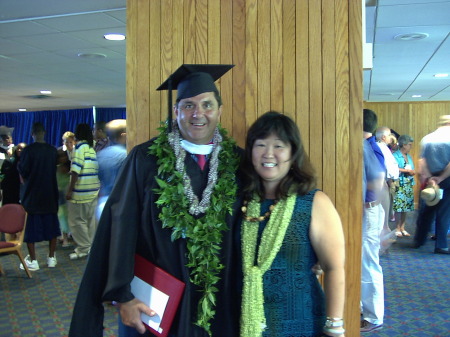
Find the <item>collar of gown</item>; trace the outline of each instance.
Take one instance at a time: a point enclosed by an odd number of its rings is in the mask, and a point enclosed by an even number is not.
[[[201,145],[194,144],[186,140],[181,140],[180,142],[183,149],[192,154],[194,154],[207,155],[211,153],[213,149],[213,144],[209,144]]]

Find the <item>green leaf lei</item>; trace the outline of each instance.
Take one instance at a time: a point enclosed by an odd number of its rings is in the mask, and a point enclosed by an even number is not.
[[[181,173],[175,170],[176,159],[173,150],[168,141],[167,126],[159,128],[160,134],[149,148],[149,153],[157,157],[158,173],[156,180],[159,186],[153,190],[160,196],[156,202],[161,211],[159,216],[164,228],[172,228],[172,233],[171,237],[172,241],[182,238],[186,238],[188,264],[186,265],[190,270],[190,282],[200,287],[203,294],[198,304],[197,317],[195,324],[205,329],[211,335],[210,320],[215,316],[216,295],[217,289],[216,284],[220,280],[219,273],[224,267],[219,258],[222,240],[222,232],[228,229],[226,222],[226,215],[232,213],[237,194],[236,173],[239,163],[239,157],[235,150],[235,141],[227,137],[226,129],[218,127],[223,138],[219,155],[218,179],[211,195],[211,205],[202,217],[196,218],[189,213],[189,202],[184,192],[184,187]]]

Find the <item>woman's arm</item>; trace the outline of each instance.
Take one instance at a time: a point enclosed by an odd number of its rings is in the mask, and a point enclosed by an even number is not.
[[[318,191],[315,195],[313,202],[311,227],[310,228],[310,237],[312,245],[319,260],[319,262],[324,272],[324,289],[326,297],[326,313],[327,317],[336,318],[342,318],[344,313],[345,291],[345,244],[342,226],[339,216],[334,206],[329,198],[325,193]]]

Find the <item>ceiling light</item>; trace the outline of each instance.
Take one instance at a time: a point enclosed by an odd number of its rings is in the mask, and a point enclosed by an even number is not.
[[[449,76],[449,74],[445,73],[437,73],[439,74],[435,74],[434,77],[439,78],[444,78]]]
[[[414,98],[418,98],[422,97],[422,95],[416,94],[414,95],[410,96]]]
[[[125,36],[124,34],[120,34],[113,33],[109,34],[105,34],[104,37],[105,39],[113,41],[120,41],[125,40]]]
[[[44,95],[48,95],[53,93],[49,90],[41,90],[40,93]]]
[[[19,112],[23,112],[27,111],[27,109],[21,108],[18,109]]]
[[[414,41],[424,39],[428,37],[430,35],[426,33],[407,33],[405,34],[401,34],[394,36],[395,41],[396,40],[403,41]]]
[[[107,56],[105,54],[97,53],[80,53],[76,55],[81,58],[106,58]]]

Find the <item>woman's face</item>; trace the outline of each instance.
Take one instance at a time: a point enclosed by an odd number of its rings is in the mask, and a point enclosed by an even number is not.
[[[405,153],[409,153],[412,147],[412,142],[410,142],[408,143],[403,145],[403,147],[402,147]]]
[[[266,182],[276,183],[276,186],[287,174],[291,167],[292,148],[290,143],[286,143],[279,139],[277,135],[273,134],[264,139],[258,139],[254,142],[252,150],[252,162],[255,169],[259,176]]]
[[[75,142],[73,138],[69,137],[65,139],[64,140],[64,145],[66,145],[66,146],[69,151],[72,151],[73,150],[74,144]]]
[[[22,151],[25,146],[25,144],[21,143],[19,144],[18,144],[16,149],[15,152],[16,156],[20,157]]]

